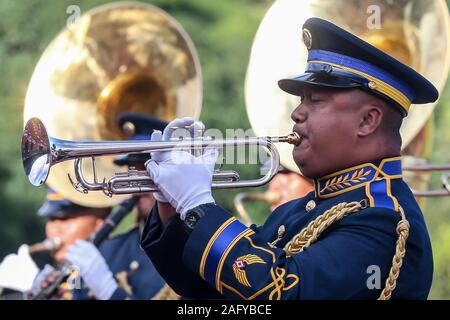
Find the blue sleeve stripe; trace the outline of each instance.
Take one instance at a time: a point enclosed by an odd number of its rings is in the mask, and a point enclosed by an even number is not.
[[[212,285],[216,286],[216,277],[218,269],[219,264],[223,255],[226,251],[230,244],[242,233],[248,230],[248,228],[237,220],[235,220],[227,226],[218,235],[215,240],[211,246],[206,258],[204,270],[204,279]]]

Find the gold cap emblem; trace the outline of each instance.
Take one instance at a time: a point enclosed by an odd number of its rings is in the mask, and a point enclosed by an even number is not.
[[[303,31],[303,41],[308,50],[311,49],[312,45],[312,37],[311,33],[308,29],[304,28]]]
[[[125,121],[122,126],[122,130],[126,136],[131,136],[135,134],[136,133],[136,129],[135,125],[131,122],[129,121]]]

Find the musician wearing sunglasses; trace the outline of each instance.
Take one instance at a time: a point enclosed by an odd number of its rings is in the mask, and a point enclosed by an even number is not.
[[[436,101],[438,97],[437,89],[418,73],[357,37],[322,19],[311,18],[303,25],[303,38],[309,54],[306,72],[294,78],[280,80],[278,84],[285,92],[299,97],[298,107],[292,112],[293,130],[301,136],[301,142],[293,148],[293,158],[304,176],[314,180],[314,191],[299,199],[291,201],[277,208],[262,226],[248,228],[215,203],[211,190],[212,176],[218,151],[211,149],[196,157],[186,152],[155,152],[145,167],[162,194],[146,223],[141,242],[143,248],[167,283],[179,294],[193,298],[270,299],[426,299],[431,286],[433,265],[431,246],[424,218],[410,190],[403,180],[400,155],[401,140],[399,129],[412,104],[423,104]],[[168,140],[175,126],[202,126],[187,118],[172,121],[163,132],[155,132],[151,140]]]

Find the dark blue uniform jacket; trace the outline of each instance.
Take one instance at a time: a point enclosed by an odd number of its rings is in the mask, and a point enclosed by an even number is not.
[[[292,201],[280,207],[271,214],[263,226],[248,228],[219,206],[212,207],[199,221],[190,235],[186,232],[182,221],[176,216],[163,228],[155,206],[143,231],[141,245],[167,283],[179,294],[190,298],[214,299],[375,299],[380,295],[392,264],[397,238],[396,227],[400,218],[399,211],[402,207],[410,226],[409,236],[406,243],[406,253],[395,290],[392,295],[392,299],[427,299],[432,280],[433,264],[431,246],[424,218],[409,188],[402,179],[400,157],[363,164],[315,180],[315,191],[300,199]],[[332,207],[343,202],[362,202],[365,208],[344,218],[332,225],[321,234],[317,242],[299,253],[288,256],[283,249],[286,243],[316,218]],[[284,226],[285,232],[281,237],[277,236],[280,226]]]

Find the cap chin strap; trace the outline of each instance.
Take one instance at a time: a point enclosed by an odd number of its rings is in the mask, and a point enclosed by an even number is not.
[[[356,74],[328,64],[312,63],[308,63],[305,73],[315,73],[315,74],[319,73],[328,76],[340,78],[343,78],[361,86],[368,89],[369,80],[368,79]]]

